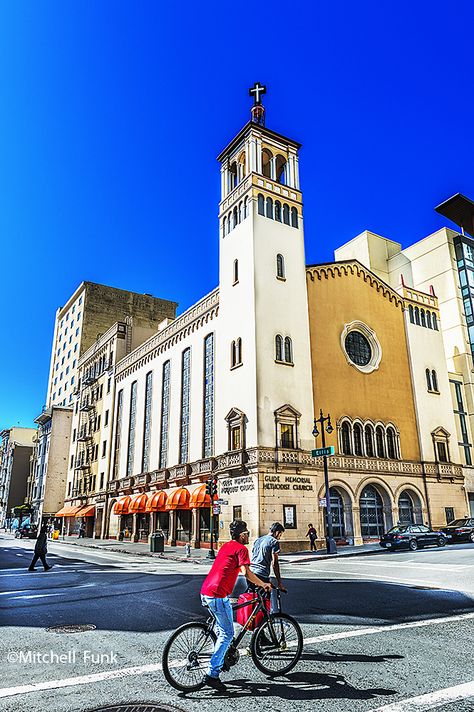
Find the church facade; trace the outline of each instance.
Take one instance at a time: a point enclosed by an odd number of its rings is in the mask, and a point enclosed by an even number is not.
[[[237,517],[247,521],[253,540],[277,520],[285,524],[285,550],[305,548],[308,523],[313,523],[324,542],[324,486],[322,458],[312,458],[314,417],[320,408],[330,413],[336,427],[328,442],[337,452],[330,460],[331,513],[338,541],[359,544],[372,539],[400,520],[444,525],[444,502],[449,502],[457,515],[463,516],[466,502],[458,450],[447,436],[452,428],[452,405],[445,394],[446,365],[436,367],[443,390],[434,424],[421,416],[426,407],[425,395],[415,383],[415,365],[420,348],[407,320],[410,304],[427,296],[420,292],[398,293],[357,261],[311,266],[305,265],[304,224],[298,162],[299,144],[264,127],[262,103],[256,102],[250,120],[218,157],[221,167],[221,200],[219,208],[219,286],[174,320],[165,320],[150,338],[115,362],[110,370],[114,380],[108,428],[108,471],[93,492],[85,490],[80,498],[69,485],[65,508],[101,506],[100,526],[94,535],[145,540],[152,531],[162,528],[169,543],[209,547],[211,523],[221,543],[228,539],[228,524]],[[420,445],[427,437],[445,444],[447,460],[438,460],[444,448],[425,454]],[[215,479],[220,503],[212,516],[205,482]],[[433,332],[433,358],[443,359],[442,343]],[[437,305],[432,299],[432,310],[439,320]],[[88,467],[87,451],[81,466]]]

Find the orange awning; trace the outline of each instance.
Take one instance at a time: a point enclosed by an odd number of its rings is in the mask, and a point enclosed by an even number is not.
[[[146,511],[147,495],[143,493],[139,493],[131,496],[129,506],[129,513],[141,513]]]
[[[129,508],[131,497],[129,496],[123,496],[118,499],[114,504],[113,513],[118,515],[125,514],[129,514]]]
[[[166,510],[189,509],[189,504],[190,496],[189,492],[186,488],[182,487],[170,488],[172,489],[165,490],[167,497]]]
[[[66,505],[54,515],[57,517],[71,517],[76,516],[77,512],[82,509],[82,505],[76,506],[74,506]]]
[[[210,507],[211,503],[210,496],[206,492],[206,483],[202,483],[192,490],[190,498],[189,507],[191,508],[195,508]]]
[[[95,516],[95,505],[84,505],[76,515],[78,517],[82,517]]]
[[[159,490],[148,494],[146,508],[145,512],[151,512],[166,511],[166,506],[167,498],[166,494],[163,490]]]

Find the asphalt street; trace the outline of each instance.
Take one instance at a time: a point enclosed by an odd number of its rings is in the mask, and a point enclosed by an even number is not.
[[[289,592],[284,598],[284,610],[298,618],[306,641],[301,662],[286,677],[270,680],[258,671],[245,651],[238,665],[223,677],[233,694],[226,698],[207,689],[185,696],[167,686],[161,671],[161,650],[171,630],[192,619],[205,620],[198,592],[209,565],[153,559],[107,551],[85,550],[59,543],[49,544],[51,571],[43,572],[40,562],[35,573],[26,572],[35,542],[0,535],[0,621],[3,627],[0,642],[0,710],[44,712],[45,707],[59,712],[91,710],[102,705],[137,702],[172,705],[180,710],[247,711],[255,698],[275,712],[293,710],[414,712],[434,708],[448,712],[474,712],[474,672],[472,664],[472,643],[474,631],[474,544],[419,551],[283,564],[283,572]],[[48,629],[54,625],[88,624],[96,627],[81,633],[59,633]],[[245,587],[240,580],[235,592]]]

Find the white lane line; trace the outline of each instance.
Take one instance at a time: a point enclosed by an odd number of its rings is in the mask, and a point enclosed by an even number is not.
[[[19,686],[0,689],[0,699],[44,690],[89,684],[93,682],[99,682],[103,680],[134,676],[163,670],[160,662],[141,666],[130,667],[88,675],[48,681]],[[363,636],[382,632],[412,628],[463,621],[474,619],[474,612],[460,615],[393,625],[347,631],[304,639],[304,644],[309,644],[331,640]],[[245,656],[246,650],[242,649],[238,651]]]
[[[90,583],[86,584],[81,584],[76,586],[68,587],[63,588],[61,591],[53,593],[43,594],[31,594],[25,595],[13,596],[11,600],[24,599],[34,599],[38,598],[58,596],[72,592],[76,589],[83,588],[87,588],[96,586],[96,583]]]
[[[474,682],[469,682],[463,684],[429,693],[390,704],[375,709],[370,712],[421,712],[435,708],[445,704],[454,702],[474,696]]]
[[[353,561],[348,565],[358,565],[362,567],[373,567],[380,568],[378,567],[421,569],[442,571],[461,571],[467,568],[472,568],[474,565],[469,565],[453,564],[449,565],[439,564],[419,564],[415,562],[399,562],[393,561],[390,563],[383,563],[367,562]],[[350,563],[341,561],[337,563]]]
[[[469,592],[470,588],[460,589],[451,589],[443,584],[442,583],[438,584],[432,580],[413,579],[405,577],[405,580],[395,574],[392,576],[378,574],[371,576],[364,576],[362,572],[352,572],[344,570],[332,569],[327,568],[323,569],[312,568],[310,569],[299,569],[302,571],[324,573],[333,573],[339,575],[341,578],[337,581],[342,581],[344,576],[354,576],[363,579],[364,582],[371,581],[375,581],[382,579],[390,581],[399,585],[409,586],[412,585],[422,585],[434,589],[453,590],[458,591]],[[291,570],[294,571],[298,570],[296,566]]]

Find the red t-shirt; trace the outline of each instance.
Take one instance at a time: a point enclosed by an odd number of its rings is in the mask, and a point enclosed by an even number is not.
[[[236,582],[241,566],[250,565],[249,553],[245,546],[234,540],[232,540],[223,545],[219,551],[212,567],[203,583],[201,590],[201,594],[211,597],[218,598],[223,598],[231,594]]]

